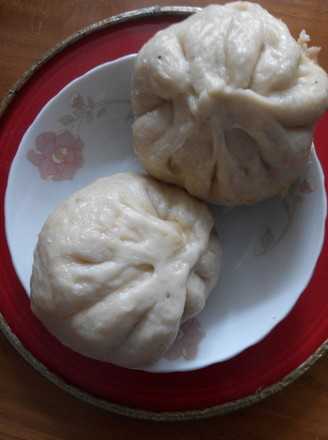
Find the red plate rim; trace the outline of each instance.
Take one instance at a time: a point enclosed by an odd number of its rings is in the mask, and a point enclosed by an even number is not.
[[[30,311],[29,300],[15,273],[7,243],[5,231],[4,203],[7,181],[12,161],[25,132],[45,104],[69,82],[98,65],[136,51],[158,30],[184,18],[199,9],[190,7],[159,7],[155,6],[114,16],[80,31],[57,46],[37,62],[8,93],[0,105],[0,143],[0,184],[1,204],[0,221],[1,263],[0,267],[1,329],[15,347],[33,366],[50,380],[79,398],[114,412],[141,418],[164,420],[198,418],[225,413],[254,403],[280,390],[303,373],[328,350],[328,304],[326,294],[326,268],[328,257],[328,247],[326,239],[311,281],[290,314],[261,341],[230,360],[195,371],[179,373],[150,373],[125,369],[85,358],[64,347],[48,333]],[[325,147],[328,116],[326,111],[317,125],[314,138],[316,151],[324,171],[328,168],[328,154]]]

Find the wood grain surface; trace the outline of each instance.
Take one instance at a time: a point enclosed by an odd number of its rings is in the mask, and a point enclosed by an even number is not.
[[[282,391],[251,407],[226,415],[203,420],[183,422],[156,422],[134,419],[110,413],[81,401],[49,382],[20,356],[7,340],[4,335],[0,334],[0,440],[34,440],[141,439],[223,439],[254,440],[258,439],[275,440],[328,440],[328,356],[321,359],[306,373]],[[212,2],[198,0],[166,1],[134,0],[0,0],[0,100],[8,90],[36,60],[55,45],[78,30],[103,19],[122,12],[156,4],[163,5],[180,5],[203,6]],[[282,18],[289,27],[295,38],[304,27],[310,35],[312,44],[322,46],[319,62],[328,71],[328,0],[261,0],[257,1],[276,16]]]

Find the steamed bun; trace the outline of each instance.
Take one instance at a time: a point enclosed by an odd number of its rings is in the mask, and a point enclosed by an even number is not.
[[[69,197],[51,213],[42,230],[34,253],[34,262],[31,280],[31,305],[33,311],[50,331],[65,345],[80,353],[89,357],[127,367],[141,366],[156,361],[169,349],[177,335],[180,324],[201,311],[210,292],[217,280],[221,263],[221,248],[214,227],[214,220],[206,205],[177,187],[160,182],[149,176],[137,173],[122,173],[97,180],[92,184]]]
[[[159,32],[143,46],[137,56],[133,74],[133,106],[135,117],[133,128],[135,150],[143,167],[151,174],[164,181],[173,183],[184,188],[191,194],[205,201],[227,205],[250,204],[279,193],[284,194],[308,161],[315,122],[328,106],[328,75],[317,65],[316,56],[319,48],[307,48],[308,37],[303,30],[297,43],[284,23],[272,16],[259,5],[247,2],[234,2],[221,6],[212,4],[184,20]]]

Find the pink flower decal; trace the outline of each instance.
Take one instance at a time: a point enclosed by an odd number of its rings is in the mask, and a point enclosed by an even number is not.
[[[308,193],[312,192],[316,189],[315,184],[314,178],[311,176],[304,178],[300,183],[299,188],[300,192],[304,193]]]
[[[43,132],[35,139],[35,148],[28,151],[27,157],[30,162],[39,168],[42,179],[51,179],[55,181],[70,180],[74,177],[77,169],[81,168],[84,162],[82,151],[84,145],[79,136],[75,137],[68,131],[66,130],[60,133],[48,132]]]
[[[70,96],[68,102],[69,100],[69,105],[70,105],[75,108],[81,108],[84,106],[84,102],[83,98],[79,93],[75,91]]]
[[[278,236],[274,235],[272,226],[266,225],[264,233],[259,241],[260,245],[253,253],[257,256],[261,256],[263,255],[275,247],[280,241],[288,230],[292,222],[296,212],[297,205],[304,201],[305,195],[316,190],[316,183],[314,177],[310,176],[306,176],[295,181],[291,186],[287,195],[282,200],[282,207],[287,215],[287,220],[285,226]]]
[[[197,319],[194,318],[185,322],[181,325],[179,333],[174,343],[164,357],[168,360],[172,361],[182,357],[186,360],[192,360],[197,357],[198,349],[198,345],[206,335]]]

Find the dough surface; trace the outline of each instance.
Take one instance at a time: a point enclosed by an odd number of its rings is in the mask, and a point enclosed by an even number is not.
[[[179,188],[158,181],[150,176],[137,173],[122,173],[100,179],[69,197],[51,213],[43,227],[34,254],[34,262],[31,280],[31,306],[33,311],[50,331],[65,345],[86,356],[126,367],[136,367],[155,362],[167,351],[174,341],[181,323],[201,311],[209,293],[217,281],[221,264],[221,248],[214,226],[214,220],[206,205]]]
[[[191,194],[205,201],[227,205],[251,204],[278,193],[285,194],[290,185],[299,175],[308,160],[315,123],[328,106],[328,76],[315,61],[319,48],[307,48],[308,37],[303,30],[296,42],[285,24],[271,15],[258,4],[246,2],[233,2],[222,6],[211,5],[182,21],[159,32],[142,47],[137,56],[133,76],[132,98],[135,117],[133,128],[135,150],[143,167],[151,174],[164,181],[173,183],[184,188]]]

